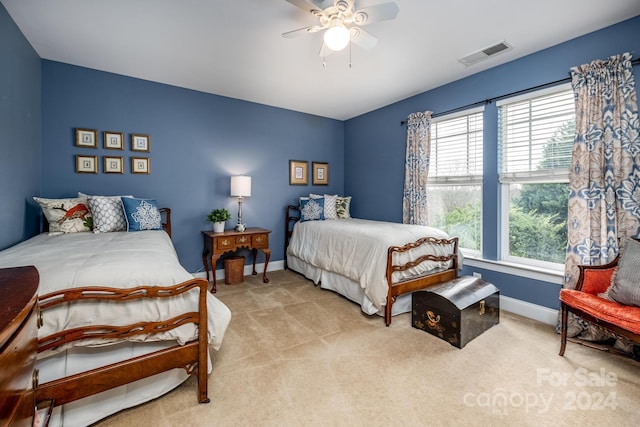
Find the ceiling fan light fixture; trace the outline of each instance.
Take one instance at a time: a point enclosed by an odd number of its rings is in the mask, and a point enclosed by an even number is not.
[[[350,32],[345,26],[341,24],[334,25],[325,31],[323,38],[325,43],[328,48],[334,51],[339,51],[345,48],[348,44],[350,40]]]

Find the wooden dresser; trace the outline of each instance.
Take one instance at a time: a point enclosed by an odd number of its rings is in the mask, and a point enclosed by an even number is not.
[[[38,271],[33,267],[19,267],[0,270],[0,426],[32,426],[35,407],[35,399],[34,386],[37,382],[37,374],[35,367],[38,341],[37,340],[37,293],[39,281]]]

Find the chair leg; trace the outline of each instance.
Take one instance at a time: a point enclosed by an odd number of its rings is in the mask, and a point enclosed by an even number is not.
[[[388,302],[386,307],[385,305],[385,323],[387,327],[390,326],[392,316],[391,315],[391,306]]]
[[[567,339],[567,332],[568,324],[567,326],[568,318],[568,312],[567,308],[565,304],[561,302],[561,345],[559,355],[563,356],[565,352]]]

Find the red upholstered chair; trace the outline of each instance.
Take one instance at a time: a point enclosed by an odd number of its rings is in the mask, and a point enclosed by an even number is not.
[[[567,289],[561,289],[560,293],[561,309],[561,346],[559,354],[564,356],[567,338],[567,327],[568,311],[573,313],[588,321],[605,328],[618,335],[626,338],[637,345],[640,345],[640,307],[627,306],[597,296],[606,291],[610,285],[612,276],[617,267],[619,257],[612,262],[601,266],[579,266],[580,274],[575,290]]]

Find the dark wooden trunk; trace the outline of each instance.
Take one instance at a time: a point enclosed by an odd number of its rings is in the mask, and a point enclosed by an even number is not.
[[[425,331],[446,341],[458,348],[462,348],[469,342],[493,326],[499,323],[499,291],[496,286],[477,277],[463,276],[412,294],[412,327]]]

